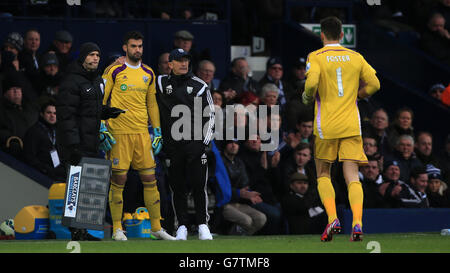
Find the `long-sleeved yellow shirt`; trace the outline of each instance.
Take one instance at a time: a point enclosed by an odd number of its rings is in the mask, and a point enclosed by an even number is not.
[[[361,80],[367,83],[366,89],[368,93],[372,94],[379,89],[379,82],[376,76],[376,72],[365,60],[359,53],[343,47],[338,44],[331,44],[311,53],[308,55],[305,88],[306,96],[315,98],[315,107],[314,134],[322,139],[333,139],[361,135],[361,127],[357,103],[358,89]]]
[[[160,122],[159,111],[155,96],[156,92],[155,85],[155,75],[152,69],[148,66],[142,63],[137,66],[132,66],[126,63],[112,66],[105,70],[103,77],[105,84],[105,88],[103,104],[122,109],[127,111],[121,114],[116,118],[108,120],[108,128],[112,134],[130,134],[148,132],[149,119],[154,128],[160,127]]]

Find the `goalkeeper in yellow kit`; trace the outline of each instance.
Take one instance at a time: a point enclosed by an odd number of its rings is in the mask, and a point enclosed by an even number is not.
[[[358,173],[359,164],[367,164],[367,158],[364,153],[361,136],[361,126],[357,104],[357,99],[370,96],[380,89],[380,83],[376,76],[376,72],[359,53],[342,47],[339,43],[343,36],[341,21],[335,17],[327,17],[321,21],[321,37],[324,47],[309,54],[306,68],[307,79],[305,83],[305,90],[302,96],[303,103],[309,104],[315,101],[314,133],[315,137],[315,157],[317,172],[317,178],[319,195],[328,215],[328,224],[321,237],[321,241],[331,241],[333,233],[340,233],[341,227],[336,212],[335,195],[330,176],[331,165],[339,155],[339,161],[343,163],[343,171],[348,190],[348,196],[353,216],[351,241],[362,241],[362,226],[363,192]]]
[[[108,122],[108,130],[114,137],[116,142],[107,154],[108,159],[112,161],[112,178],[109,196],[109,202],[113,225],[113,239],[119,241],[128,240],[122,227],[123,201],[123,191],[130,165],[139,172],[143,187],[144,201],[150,216],[152,234],[159,239],[170,240],[176,240],[161,228],[160,197],[156,182],[155,173],[156,164],[153,153],[157,154],[161,150],[162,144],[159,111],[156,100],[155,77],[153,70],[141,61],[143,50],[143,35],[137,31],[130,31],[125,36],[123,46],[126,55],[124,64],[113,64],[104,71],[105,90],[103,104],[117,107],[126,111],[118,119]],[[154,129],[154,138],[152,143],[148,129],[149,119]]]

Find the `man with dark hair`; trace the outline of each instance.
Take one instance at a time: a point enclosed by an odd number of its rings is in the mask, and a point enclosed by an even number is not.
[[[223,161],[230,179],[232,193],[230,202],[223,207],[223,215],[226,220],[236,224],[237,231],[240,227],[246,235],[252,235],[263,227],[267,219],[264,213],[263,213],[249,205],[263,202],[259,192],[250,190],[249,187],[249,180],[244,162],[237,156],[239,149],[239,142],[236,140],[226,141],[224,150],[222,156]]]
[[[358,175],[358,165],[367,164],[367,159],[363,150],[358,110],[355,101],[359,98],[369,97],[379,90],[380,84],[376,76],[376,72],[359,53],[340,46],[339,41],[343,36],[341,21],[335,17],[327,17],[321,21],[321,37],[324,47],[309,54],[307,62],[307,79],[305,83],[305,90],[302,95],[303,103],[308,104],[315,102],[314,136],[315,134],[315,156],[317,171],[318,190],[330,221],[321,237],[321,241],[331,241],[333,233],[340,232],[341,228],[336,211],[335,194],[330,175],[331,165],[339,154],[339,161],[343,162],[343,171],[348,190],[349,201],[353,216],[351,241],[361,241],[362,230],[363,191]],[[362,81],[364,88],[359,88]]]
[[[25,160],[28,164],[56,181],[65,181],[66,178],[64,165],[61,164],[58,152],[59,148],[56,141],[56,124],[57,120],[56,111],[56,102],[50,101],[42,105],[39,115],[39,120],[30,128],[26,132],[24,140],[24,152]]]
[[[178,224],[176,235],[177,240],[187,240],[189,220],[187,198],[188,193],[192,188],[195,208],[195,221],[198,226],[199,240],[213,240],[212,236],[208,227],[209,216],[207,208],[208,201],[206,189],[208,174],[208,160],[207,151],[213,136],[215,110],[209,88],[205,82],[194,75],[189,66],[191,55],[180,47],[171,51],[169,57],[170,75],[159,75],[157,82],[157,98],[161,116],[161,125],[164,144],[163,151],[167,158],[169,184],[173,193],[173,202]],[[190,111],[188,115],[183,114],[184,124],[189,123],[189,126],[183,126],[182,131],[175,127],[180,121],[173,116],[172,111],[179,111],[181,106]],[[197,103],[202,113],[198,117],[195,108]],[[201,115],[206,109],[210,116]],[[200,122],[195,122],[199,118]]]
[[[100,140],[99,134],[101,120],[105,120],[111,118],[115,118],[120,114],[117,109],[103,106],[102,102],[104,85],[103,81],[98,72],[98,66],[100,59],[101,50],[95,43],[87,42],[80,47],[80,54],[76,62],[73,62],[68,68],[68,74],[62,82],[57,96],[56,111],[58,113],[57,134],[57,141],[61,146],[61,152],[60,156],[62,164],[67,165],[78,165],[82,157],[98,157],[99,152]],[[68,228],[71,230],[72,240],[99,240],[88,233],[86,229]]]
[[[123,205],[123,193],[130,166],[139,173],[143,186],[143,196],[145,205],[149,211],[152,234],[159,239],[168,240],[176,239],[168,234],[161,226],[161,202],[155,174],[156,166],[154,155],[158,154],[162,147],[159,111],[155,96],[156,92],[155,86],[156,78],[153,70],[142,62],[144,36],[138,31],[130,31],[125,34],[122,48],[126,55],[124,64],[113,64],[106,69],[103,75],[105,83],[105,89],[103,104],[108,105],[122,109],[126,109],[126,113],[114,120],[108,122],[108,128],[114,137],[116,142],[107,156],[112,162],[112,176],[109,197],[109,202],[113,224],[113,239],[117,241],[125,241],[127,238],[122,227]],[[148,126],[149,120],[153,128],[153,142],[150,136]]]

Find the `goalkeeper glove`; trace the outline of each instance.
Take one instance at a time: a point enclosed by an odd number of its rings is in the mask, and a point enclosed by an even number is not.
[[[314,100],[313,97],[308,96],[306,93],[307,92],[303,92],[302,96],[302,100],[303,104],[307,105],[311,104]]]
[[[105,123],[103,122],[101,122],[99,134],[100,143],[99,148],[102,151],[106,153],[107,152],[112,149],[112,145],[116,143],[115,139],[107,129]]]
[[[154,155],[157,155],[160,151],[162,148],[163,141],[161,133],[161,128],[159,127],[153,129],[153,137],[152,146],[154,153]]]

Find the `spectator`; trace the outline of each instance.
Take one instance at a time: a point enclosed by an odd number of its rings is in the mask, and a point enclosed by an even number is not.
[[[165,52],[161,54],[158,59],[158,67],[157,74],[160,75],[169,75],[171,71],[171,70],[168,64],[169,62],[169,53],[167,52]]]
[[[56,123],[57,121],[55,103],[50,101],[42,105],[39,115],[38,121],[31,127],[27,131],[24,138],[24,152],[25,160],[28,164],[54,180],[64,182],[66,178],[65,169],[60,160],[58,153],[58,146],[56,142]]]
[[[286,161],[283,168],[283,183],[284,189],[283,194],[285,194],[289,188],[290,184],[290,179],[293,173],[300,173],[305,175],[308,177],[309,185],[315,188],[317,184],[316,179],[316,172],[314,162],[310,159],[312,159],[312,149],[310,144],[304,143],[300,143],[295,147],[294,152]]]
[[[282,79],[283,77],[283,67],[281,59],[278,57],[272,57],[267,60],[266,66],[266,72],[262,79],[259,82],[260,86],[264,86],[265,84],[270,83],[274,84],[279,90],[279,95],[277,101],[279,105],[283,107],[286,103],[291,97],[296,95],[295,89],[292,89],[290,85]]]
[[[388,156],[393,152],[393,148],[388,140],[389,138],[389,118],[387,113],[384,109],[380,108],[374,112],[371,118],[370,125],[368,128],[366,128],[365,134],[373,135],[376,139],[378,144],[378,149],[379,153],[383,156]]]
[[[408,135],[401,135],[398,139],[396,145],[395,150],[392,156],[385,157],[385,160],[394,160],[399,163],[400,171],[400,180],[405,181],[410,181],[411,170],[417,167],[421,167],[422,163],[417,158],[414,152],[414,140],[412,136]]]
[[[191,55],[191,61],[190,66],[191,64],[192,71],[197,71],[200,60],[211,60],[211,55],[210,57],[209,49],[206,49],[199,53],[196,49],[195,51],[195,46],[193,42],[194,41],[194,37],[192,33],[186,30],[179,30],[181,31],[177,31],[174,35],[173,48],[180,48],[187,52]]]
[[[421,37],[420,43],[422,49],[429,54],[450,66],[450,51],[447,49],[450,48],[450,36],[449,32],[445,27],[446,21],[444,17],[439,13],[437,12],[430,15],[427,24],[427,28],[422,32]]]
[[[15,32],[12,32],[8,34],[3,44],[3,50],[12,52],[16,57],[17,57],[22,50],[23,48],[23,38],[19,33]]]
[[[449,83],[447,87],[446,87],[442,93],[441,98],[442,103],[447,106],[450,107],[450,85]]]
[[[426,194],[426,190],[428,186],[428,175],[427,171],[425,167],[421,166],[414,169],[413,169],[411,173],[410,184],[415,191],[418,197],[420,198],[419,207],[429,207],[429,204],[428,199]],[[418,198],[417,201],[419,200]]]
[[[292,72],[289,80],[288,83],[293,91],[293,96],[288,98],[288,101],[292,99],[293,99],[294,96],[298,98],[300,98],[302,93],[303,93],[305,80],[306,80],[306,62],[305,58],[301,57],[297,58],[292,69]]]
[[[206,60],[201,60],[198,65],[198,68],[195,74],[207,84],[211,91],[215,91],[216,89],[213,82],[214,77],[216,69],[214,64],[212,61]]]
[[[52,43],[47,52],[52,51],[55,53],[58,59],[59,67],[59,71],[66,72],[68,66],[73,60],[71,53],[72,49],[73,37],[68,31],[62,30],[56,32],[54,39]]]
[[[438,83],[439,84],[434,84],[434,85],[430,87],[428,94],[432,97],[439,101],[440,102],[442,102],[441,97],[442,99],[442,94],[445,88],[446,87],[442,84]]]
[[[243,234],[252,235],[263,227],[267,220],[265,214],[249,205],[263,202],[259,192],[249,190],[249,181],[244,162],[237,156],[239,149],[239,142],[236,140],[226,141],[225,148],[222,155],[222,158],[230,179],[232,194],[231,201],[223,207],[223,215],[225,219],[235,224],[233,229],[238,231],[243,228]]]
[[[26,75],[31,82],[35,82],[39,76],[39,60],[40,56],[39,56],[38,52],[40,45],[40,33],[35,29],[30,29],[25,33],[23,50],[18,54],[18,58],[21,70],[22,68]]]
[[[425,190],[428,178],[426,172],[422,167],[422,170],[415,169],[411,177],[411,186],[400,180],[398,180],[399,172],[398,164],[393,161],[388,161],[385,165],[385,172],[388,182],[384,183],[379,187],[386,201],[393,208],[424,208],[428,207],[428,201],[423,191]]]
[[[9,153],[15,157],[21,160],[23,159],[23,142],[26,131],[38,120],[38,110],[35,105],[23,99],[22,92],[23,83],[21,82],[21,78],[14,74],[12,74],[3,80],[3,97],[1,101],[0,114],[0,137],[1,149]]]
[[[58,59],[55,53],[51,52],[47,52],[42,56],[40,64],[40,81],[35,83],[35,89],[39,92],[40,96],[39,100],[41,104],[46,101],[50,99],[56,99],[63,76],[63,75],[59,70],[59,66]]]
[[[388,186],[393,183],[393,184],[397,184],[399,180],[400,176],[400,169],[398,161],[385,161],[383,164],[383,182],[379,187],[379,191],[382,196],[385,196],[385,193]]]
[[[428,132],[422,131],[417,134],[415,148],[415,152],[417,157],[421,162],[423,166],[427,166],[429,164],[439,167],[439,162],[437,158],[433,153],[433,141],[432,134]]]
[[[442,182],[441,170],[430,164],[426,168],[428,176],[428,186],[426,191],[429,202],[430,207],[437,208],[441,208],[450,207],[450,191],[447,184],[443,180]]]
[[[261,102],[266,105],[270,107],[272,107],[276,105],[279,105],[278,100],[278,99],[280,95],[280,90],[276,85],[271,83],[266,83],[268,84],[263,85],[260,98]]]
[[[223,93],[217,90],[210,92],[212,93],[212,97],[214,105],[215,105],[222,109],[225,107],[224,102],[224,97]]]
[[[256,106],[256,107],[260,104],[260,100],[255,93],[254,93],[250,91],[245,91],[241,93],[241,94],[238,98],[238,102],[245,106],[252,105]]]
[[[23,99],[29,101],[35,101],[38,97],[31,83],[26,76],[24,72],[20,70],[20,64],[16,54],[17,50],[13,49],[9,46],[5,46],[1,54],[1,70],[3,78],[7,78],[12,77],[17,78],[17,80],[21,82],[21,84]]]
[[[450,134],[449,134],[446,139],[443,149],[439,155],[439,165],[441,169],[442,173],[442,177],[445,182],[450,182]]]
[[[364,136],[363,137],[363,148],[366,155],[367,156],[373,156],[378,153],[378,147],[377,143],[376,138],[370,135],[366,135]]]
[[[322,229],[327,223],[327,217],[322,206],[318,193],[315,187],[310,185],[310,179],[305,175],[297,172],[292,174],[289,180],[289,192],[282,197],[281,205],[284,213],[287,219],[288,224],[289,234],[320,234]]]
[[[281,209],[272,188],[272,183],[276,183],[273,178],[267,158],[267,154],[261,150],[261,141],[258,135],[251,135],[244,143],[243,147],[239,152],[239,157],[244,161],[249,179],[249,188],[250,190],[259,192],[263,202],[255,204],[251,206],[264,213],[267,218],[266,224],[261,231],[261,233],[266,235],[271,234],[280,234],[282,221]]]
[[[389,140],[391,144],[391,146],[395,146],[398,138],[401,135],[409,135],[413,137],[414,137],[414,130],[412,126],[413,119],[414,115],[412,110],[411,109],[407,107],[402,107],[404,108],[401,108],[396,112],[394,120],[391,127]]]
[[[226,76],[221,82],[218,89],[224,93],[226,100],[226,104],[231,104],[235,101],[235,97],[246,91],[252,92],[258,95],[259,93],[259,86],[258,82],[253,79],[250,75],[250,68],[247,61],[244,57],[239,57],[232,60],[230,72]]]
[[[296,148],[300,143],[306,143],[312,145],[314,139],[313,130],[313,119],[314,119],[312,115],[307,115],[297,118],[296,131],[290,133],[286,136],[285,141],[288,145],[283,149],[283,153],[289,155],[292,150]],[[310,177],[310,175],[307,176]]]
[[[378,160],[374,157],[368,155],[368,164],[360,167],[359,177],[362,184],[364,194],[363,207],[366,208],[387,208],[388,206],[383,197],[380,193],[379,187],[383,182],[383,178],[380,172],[380,168]]]

